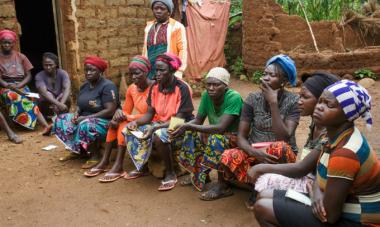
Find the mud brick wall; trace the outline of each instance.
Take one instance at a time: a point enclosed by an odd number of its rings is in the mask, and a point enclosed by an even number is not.
[[[15,32],[20,34],[21,32],[21,30],[17,21],[15,8],[14,1],[12,0],[0,0],[0,29],[9,29],[15,31]]]
[[[109,68],[105,74],[117,84],[119,84],[121,74],[126,72],[129,62],[134,55],[141,54],[143,45],[144,29],[147,21],[153,18],[149,4],[149,0],[70,0],[72,1],[61,0],[61,6],[63,18],[64,37],[66,48],[66,55],[67,69],[78,81],[84,81],[83,66],[83,60],[88,55],[98,55],[105,59],[109,62]]]
[[[380,57],[380,48],[366,48],[362,39],[355,30],[355,29],[345,25],[344,30],[337,22],[329,21],[315,22],[311,23],[320,52],[319,54],[315,51],[313,43],[306,21],[302,18],[298,16],[290,16],[282,10],[281,6],[276,4],[274,0],[253,0],[249,1],[243,1],[243,41],[242,54],[244,63],[249,73],[262,69],[267,59],[276,54],[283,53],[290,55],[296,62],[299,75],[317,70],[324,70],[339,74],[351,73],[360,68],[370,68],[376,72],[380,72],[378,64]]]

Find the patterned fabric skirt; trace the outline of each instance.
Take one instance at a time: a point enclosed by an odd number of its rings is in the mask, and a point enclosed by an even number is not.
[[[145,140],[141,140],[134,136],[129,129],[125,127],[122,132],[125,138],[127,150],[137,170],[140,171],[142,170],[144,166],[148,161],[152,151],[153,140],[153,136],[158,136],[160,140],[164,143],[170,143],[172,148],[172,149],[176,149],[181,146],[182,142],[179,138],[172,141],[170,140],[167,128],[162,128],[157,130],[153,133],[152,137]],[[152,123],[154,124],[139,126],[138,129],[139,131],[144,132],[147,128],[155,125],[157,123]]]
[[[191,176],[192,183],[200,192],[204,189],[206,182],[210,169],[214,169],[218,170],[220,164],[221,156],[225,149],[228,149],[232,147],[231,142],[234,139],[231,139],[232,135],[230,136],[223,135],[217,134],[207,135],[207,137],[203,142],[200,135],[200,134],[196,132],[187,131],[184,136],[183,143],[181,150],[180,150],[177,158],[180,165],[190,172]]]
[[[247,178],[247,172],[251,166],[259,163],[255,157],[249,156],[243,151],[237,148],[227,150],[222,154],[221,163],[229,169],[237,179],[239,181],[244,183],[248,183]],[[292,163],[296,161],[296,156],[289,145],[286,143],[281,141],[279,142],[274,142],[267,148],[265,152],[269,154],[273,155],[279,158],[279,163]]]
[[[29,129],[34,129],[37,121],[37,116],[39,113],[39,109],[37,104],[30,98],[21,95],[9,89],[5,88],[1,88],[0,91],[1,102],[6,105],[8,113],[12,120],[22,126]],[[20,90],[26,93],[30,92],[30,89],[26,86]]]
[[[255,184],[254,188],[257,192],[261,192],[265,190],[275,189],[278,190],[283,190],[292,189],[298,192],[307,194],[308,193],[307,186],[308,183],[313,183],[314,177],[312,174],[299,178],[290,178],[282,175],[269,173],[263,175],[258,178]]]
[[[81,153],[81,151],[89,152],[88,149],[89,145],[97,140],[101,141],[105,141],[107,133],[109,120],[100,118],[88,118],[82,121],[78,124],[74,124],[72,121],[74,114],[70,113],[59,115],[54,122],[53,131],[58,139],[63,142],[65,146],[75,153]]]

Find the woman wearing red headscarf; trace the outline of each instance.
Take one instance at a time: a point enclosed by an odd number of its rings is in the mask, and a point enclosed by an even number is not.
[[[32,98],[28,98],[29,89],[27,85],[30,81],[32,77],[30,71],[33,67],[29,60],[24,55],[17,51],[13,50],[16,39],[16,35],[13,31],[7,30],[1,30],[0,35],[0,99],[2,103],[6,105],[7,113],[12,120],[23,127],[30,129],[34,129],[37,121],[38,120],[45,128],[43,135],[48,133],[50,128],[43,116],[40,112],[37,105]],[[15,142],[19,141],[21,139],[14,136],[9,138]]]
[[[79,157],[81,155],[87,155],[91,157],[81,168],[90,168],[98,162],[99,158],[98,146],[100,141],[104,141],[106,137],[109,123],[112,118],[119,103],[117,89],[113,82],[107,79],[103,76],[107,66],[107,62],[99,57],[93,56],[85,58],[84,67],[86,82],[80,88],[77,103],[77,112],[74,114],[71,113],[59,115],[54,124],[53,131],[59,140],[65,144],[66,148],[72,152],[59,160],[63,161]]]
[[[142,56],[135,56],[132,60],[128,67],[130,77],[133,82],[128,88],[126,92],[124,104],[122,110],[121,108],[117,109],[110,123],[110,128],[108,129],[105,150],[102,160],[95,166],[83,174],[88,177],[93,177],[98,175],[103,172],[105,172],[108,165],[113,143],[117,140],[118,148],[117,157],[113,166],[103,177],[98,180],[101,182],[112,182],[123,176],[123,165],[126,148],[125,140],[122,131],[128,123],[139,118],[145,114],[148,108],[147,101],[150,86],[153,82],[147,78],[151,69],[151,65],[148,59]]]

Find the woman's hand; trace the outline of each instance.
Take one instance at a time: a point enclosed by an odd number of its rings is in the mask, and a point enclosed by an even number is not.
[[[265,100],[270,104],[274,104],[278,102],[278,95],[279,89],[274,90],[264,81],[262,81],[262,83],[260,87],[264,96]]]
[[[307,187],[309,194],[310,197],[312,201],[312,211],[315,217],[317,217],[320,221],[324,223],[327,222],[326,213],[323,203],[323,199],[324,195],[323,194],[317,185],[314,184],[314,188],[313,185],[311,183],[307,183]]]
[[[86,116],[80,116],[76,118],[76,124],[78,124],[87,118]]]
[[[254,156],[257,160],[260,163],[277,164],[279,161],[278,157],[274,156],[275,155],[271,155],[267,153],[265,148],[261,149],[255,149],[251,148],[254,150]]]
[[[128,129],[132,131],[136,130],[138,126],[137,122],[136,121],[132,121],[130,122],[126,125],[127,129]]]
[[[116,121],[112,119],[109,124],[110,127],[114,129],[117,129],[119,124],[118,125],[118,121],[117,123]]]
[[[188,124],[179,124],[181,125],[177,125],[173,130],[169,130],[169,134],[171,138],[175,138],[180,136],[182,135],[188,130],[189,126]]]
[[[113,117],[113,120],[117,122],[120,122],[126,120],[127,118],[123,111],[121,109],[117,109]]]
[[[68,111],[68,107],[66,105],[62,103],[59,103],[56,105],[57,107],[60,112],[64,112]]]
[[[258,178],[263,174],[264,174],[264,168],[262,167],[266,166],[262,164],[258,164],[250,168],[247,173],[247,178],[249,183],[254,184],[255,184]]]
[[[144,134],[141,139],[141,140],[145,140],[151,138],[155,130],[155,128],[151,126],[149,126],[145,129]]]

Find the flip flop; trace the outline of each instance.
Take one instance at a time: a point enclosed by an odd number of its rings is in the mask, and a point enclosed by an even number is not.
[[[79,159],[80,157],[80,155],[75,153],[69,152],[71,153],[69,153],[64,156],[59,158],[59,161],[64,162],[70,160]]]
[[[147,172],[143,172],[136,170],[134,170],[130,172],[125,174],[124,177],[124,179],[129,180],[135,179],[141,177],[147,176],[148,174]]]
[[[179,181],[176,179],[175,180],[163,181],[161,181],[161,185],[158,187],[158,191],[167,191],[172,189],[177,185],[175,184]]]
[[[50,136],[53,125],[54,124],[50,124],[42,131],[42,135],[45,136]]]
[[[211,201],[226,197],[232,196],[233,194],[232,190],[229,188],[222,190],[218,193],[217,192],[215,188],[213,188],[203,193],[199,196],[200,199],[206,201]]]
[[[93,167],[100,162],[98,161],[100,160],[88,160],[80,167],[83,169],[89,169]]]
[[[98,182],[104,183],[108,183],[113,182],[125,176],[126,172],[125,171],[121,173],[107,173],[102,177],[98,179],[100,181]],[[104,178],[106,177],[111,177],[108,179]]]
[[[109,170],[104,169],[94,168],[89,169],[91,170],[85,171],[83,175],[87,177],[93,177],[98,175]]]

